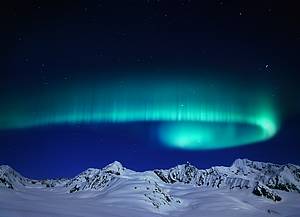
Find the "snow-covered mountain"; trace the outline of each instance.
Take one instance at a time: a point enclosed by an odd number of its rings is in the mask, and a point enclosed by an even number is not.
[[[167,170],[153,170],[161,179],[163,181],[167,183],[172,183],[179,182],[188,184],[191,183],[200,187],[225,188],[244,190],[242,189],[251,189],[255,195],[262,196],[279,202],[282,198],[276,192],[270,189],[275,189],[290,192],[294,191],[300,193],[300,167],[292,164],[282,165],[252,161],[245,159],[237,159],[232,165],[231,167],[218,166],[203,170],[200,170],[190,164],[180,165]],[[262,191],[258,192],[258,189],[265,189]]]
[[[200,216],[200,211],[202,216],[255,216],[268,216],[272,214],[280,216],[300,216],[300,167],[292,164],[282,165],[252,161],[245,159],[238,159],[229,167],[218,166],[207,169],[199,169],[188,163],[164,170],[158,169],[153,171],[137,172],[127,169],[120,163],[116,161],[101,169],[89,168],[73,178],[67,179],[33,180],[24,177],[7,165],[0,166],[0,217],[21,216],[19,217],[48,216],[161,216],[167,215],[176,216]]]

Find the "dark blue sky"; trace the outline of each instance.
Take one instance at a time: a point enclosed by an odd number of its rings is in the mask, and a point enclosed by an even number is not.
[[[299,81],[300,19],[296,5],[265,0],[259,1],[200,1],[188,0],[158,1],[154,0],[136,1],[93,1],[37,1],[11,1],[1,6],[1,52],[0,97],[3,108],[12,93],[19,93],[20,98],[24,97],[23,93],[51,92],[65,85],[86,81],[102,82],[134,78],[163,77],[171,80],[183,75],[192,79],[207,79],[227,82],[239,86],[246,86],[254,91],[258,88],[265,87],[278,102],[278,109],[282,118],[282,125],[278,134],[271,140],[249,146],[213,151],[177,151],[164,148],[152,135],[153,124],[148,123],[75,125],[60,125],[14,130],[0,130],[0,164],[9,164],[27,176],[40,178],[63,176],[72,176],[89,167],[101,167],[115,160],[122,162],[126,167],[141,171],[156,168],[165,168],[189,161],[199,167],[207,167],[215,165],[229,165],[234,159],[247,157],[249,159],[282,163],[290,162],[300,164],[297,154],[300,150],[299,121]],[[31,94],[31,103],[36,94]]]
[[[236,158],[248,158],[253,160],[274,162],[277,163],[291,163],[300,164],[298,151],[299,131],[298,127],[299,121],[294,120],[286,123],[283,127],[279,134],[270,140],[252,145],[220,150],[206,151],[193,151],[171,150],[163,147],[163,145],[150,134],[155,124],[144,123],[124,124],[80,125],[75,126],[65,125],[31,129],[21,130],[4,131],[0,132],[0,138],[2,146],[0,155],[1,159],[1,163],[9,164],[25,175],[36,178],[63,177],[68,177],[73,176],[89,167],[100,168],[116,160],[120,161],[125,167],[139,171],[150,170],[156,168],[168,168],[188,161],[199,168],[206,168],[217,165],[230,165]]]

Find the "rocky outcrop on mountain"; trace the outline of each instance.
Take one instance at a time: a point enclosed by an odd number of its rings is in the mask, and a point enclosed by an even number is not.
[[[257,183],[252,192],[255,195],[264,197],[272,200],[276,202],[279,201],[283,200],[282,199],[277,193],[266,186],[260,183]]]
[[[182,202],[178,199],[176,199],[172,196],[166,191],[156,182],[150,179],[146,179],[145,181],[147,182],[146,188],[146,192],[144,194],[146,201],[150,202],[154,207],[160,209],[158,208],[164,207],[171,206],[174,204],[179,204]]]

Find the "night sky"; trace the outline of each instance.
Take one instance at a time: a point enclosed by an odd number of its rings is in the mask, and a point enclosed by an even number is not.
[[[0,65],[0,164],[8,164],[27,177],[40,178],[70,177],[89,167],[100,168],[116,160],[128,168],[139,171],[171,167],[188,161],[201,169],[216,165],[230,165],[237,157],[277,163],[294,163],[300,165],[300,84],[300,54],[300,17],[297,5],[289,1],[236,1],[222,0],[214,1],[178,0],[168,1],[160,0],[114,1],[9,1],[1,5]],[[196,141],[202,145],[188,145]]]

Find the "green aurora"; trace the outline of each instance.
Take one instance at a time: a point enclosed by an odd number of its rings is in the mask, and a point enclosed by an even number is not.
[[[157,135],[162,142],[169,148],[178,148],[190,150],[213,149],[224,148],[249,144],[269,139],[275,135],[279,128],[279,118],[274,103],[268,95],[258,91],[247,91],[240,88],[230,88],[223,85],[219,85],[189,81],[168,82],[164,81],[149,82],[130,81],[128,82],[110,82],[98,84],[81,84],[58,87],[51,91],[47,90],[31,93],[14,94],[8,95],[2,100],[4,106],[0,107],[0,129],[8,129],[25,128],[59,124],[90,123],[101,123],[110,122],[114,123],[127,122],[158,122]]]

